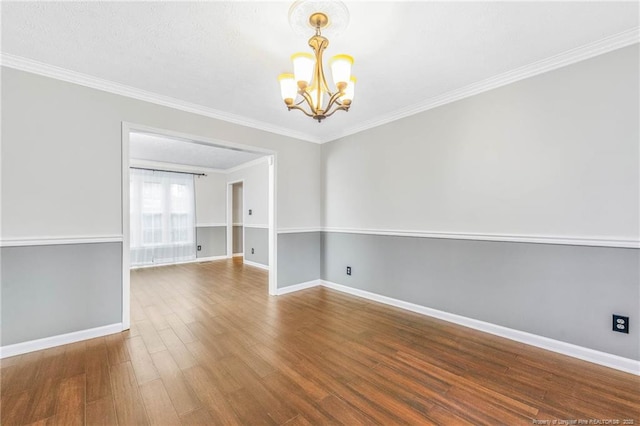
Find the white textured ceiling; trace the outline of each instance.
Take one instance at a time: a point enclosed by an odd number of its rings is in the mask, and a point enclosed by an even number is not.
[[[193,141],[180,140],[153,134],[135,132],[130,134],[129,150],[131,159],[200,167],[213,169],[226,170],[264,156],[264,154],[253,153],[239,150],[214,146]]]
[[[197,105],[255,125],[316,140],[327,140],[394,116],[414,105],[420,105],[465,87],[638,27],[638,2],[400,2],[346,2],[351,14],[349,27],[338,37],[331,39],[326,57],[342,52],[352,54],[356,60],[353,71],[358,78],[357,92],[351,111],[337,113],[320,124],[296,111],[288,112],[280,98],[277,75],[291,70],[289,56],[296,51],[309,51],[306,38],[295,34],[286,20],[291,2],[4,2],[2,6],[2,57],[25,58]]]

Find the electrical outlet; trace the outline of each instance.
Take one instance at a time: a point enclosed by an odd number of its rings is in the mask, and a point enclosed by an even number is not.
[[[248,215],[252,215],[252,209],[249,209],[248,211]]]
[[[251,254],[256,254],[254,252],[254,248],[251,248]]]
[[[350,276],[352,272],[351,269],[350,265],[349,267],[348,265],[346,268],[346,274]]]
[[[202,246],[200,245],[197,246],[197,251],[201,251],[202,250]]]
[[[628,334],[629,332],[629,317],[627,316],[623,316],[615,314],[613,314],[613,319],[612,330],[618,332]]]

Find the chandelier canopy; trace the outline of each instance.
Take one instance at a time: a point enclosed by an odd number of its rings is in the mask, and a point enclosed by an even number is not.
[[[323,64],[323,53],[329,44],[329,40],[321,34],[321,30],[329,25],[329,17],[324,12],[313,12],[309,18],[309,23],[315,30],[315,34],[309,40],[309,45],[313,50],[313,55],[309,53],[295,53],[292,58],[294,72],[279,75],[282,97],[289,110],[300,110],[306,115],[320,122],[339,110],[348,111],[353,100],[355,88],[356,78],[351,75],[352,57],[345,54],[334,55],[329,61],[335,90],[330,90],[326,80]]]

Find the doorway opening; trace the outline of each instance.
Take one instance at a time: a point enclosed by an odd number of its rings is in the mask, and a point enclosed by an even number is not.
[[[228,238],[227,253],[227,257],[241,257],[244,261],[244,242],[245,238],[244,221],[244,180],[228,183],[227,193],[232,199],[227,201],[227,206],[232,210],[228,214],[232,219],[227,225],[227,234]]]
[[[277,287],[277,235],[275,231],[276,217],[276,153],[270,150],[135,124],[122,122],[122,227],[123,239],[122,262],[122,319],[123,329],[130,329],[130,308],[131,304],[130,281],[132,242],[144,241],[145,238],[131,238],[131,186],[130,169],[134,167],[162,173],[168,172],[190,174],[194,175],[195,223],[193,231],[195,238],[193,242],[196,252],[195,257],[186,262],[199,262],[233,257],[235,253],[243,256],[243,261],[249,265],[268,269],[268,293],[275,296]],[[261,233],[251,232],[252,238],[260,238],[251,244],[254,257],[246,260],[245,226],[261,229]],[[250,207],[245,199],[247,192],[251,194]],[[159,240],[169,244],[172,237]]]

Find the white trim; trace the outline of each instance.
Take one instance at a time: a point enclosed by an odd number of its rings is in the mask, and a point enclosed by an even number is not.
[[[123,235],[96,235],[94,236],[68,236],[50,237],[44,236],[20,238],[7,238],[0,241],[0,247],[40,246],[53,245],[79,244],[102,243],[123,242]]]
[[[327,232],[358,234],[411,237],[428,238],[473,240],[486,241],[514,242],[548,244],[586,246],[611,247],[624,248],[640,248],[640,240],[615,239],[607,239],[595,237],[544,236],[540,235],[520,235],[498,234],[485,234],[473,233],[402,230],[365,229],[347,228],[338,228],[326,227],[321,230]]]
[[[323,229],[320,227],[310,227],[306,228],[281,228],[277,230],[278,234],[287,234],[300,233],[304,233],[321,232]]]
[[[231,149],[236,149],[266,156],[272,155],[274,151],[272,150],[249,145],[226,141],[203,136],[174,131],[135,123],[123,122],[123,124],[126,124],[131,132],[139,132],[155,134],[155,135],[169,137],[173,139],[184,140],[182,141],[209,146]]]
[[[270,270],[269,266],[259,263],[251,261],[245,259],[244,258],[243,263],[249,266],[255,267],[266,270]]]
[[[213,256],[197,258],[191,261],[183,262],[186,263],[196,263],[214,261],[221,260],[225,260],[228,258],[224,255],[219,255],[221,256]]]
[[[20,70],[108,92],[176,109],[256,129],[315,143],[320,143],[319,139],[309,134],[246,117],[222,111],[170,97],[146,91],[107,80],[14,55],[6,53],[0,53],[0,65]]]
[[[640,29],[636,27],[585,45],[544,59],[449,92],[430,98],[418,103],[372,119],[366,122],[325,137],[320,137],[253,119],[191,103],[174,98],[146,91],[18,56],[5,53],[0,53],[0,64],[4,66],[128,97],[244,126],[315,143],[325,143],[419,113],[521,80],[566,66],[637,43],[640,37]]]
[[[268,229],[269,227],[269,225],[267,224],[244,224],[244,227],[247,228]]]
[[[121,147],[122,164],[121,175],[121,181],[122,185],[121,190],[121,220],[123,237],[122,254],[122,321],[123,329],[127,330],[130,329],[131,308],[130,279],[130,178],[129,159],[130,134],[134,126],[126,122],[122,122]]]
[[[561,53],[524,66],[442,94],[392,112],[388,114],[376,117],[368,121],[335,133],[321,139],[321,143],[328,142],[373,128],[453,102],[500,87],[531,77],[563,67],[634,44],[639,42],[640,34],[640,28],[637,27]]]
[[[320,280],[313,280],[305,282],[280,288],[277,289],[276,295],[282,295],[303,290],[314,287],[322,285]]]
[[[269,157],[270,156],[265,156],[233,167],[225,170],[224,172],[227,174],[233,173],[240,170],[247,168],[252,167],[267,161]]]
[[[198,223],[194,226],[196,226],[196,228],[213,227],[225,227],[228,225],[225,223]]]
[[[234,223],[231,225],[235,227],[238,226],[243,226],[243,223]]]
[[[268,269],[269,273],[269,286],[268,291],[269,295],[275,295],[277,291],[278,274],[277,247],[278,247],[276,227],[277,225],[277,156],[274,154],[268,158],[268,179],[269,183],[268,188],[268,240],[269,245],[268,262],[272,267]],[[243,244],[243,249],[247,248]]]
[[[227,222],[226,227],[226,239],[227,247],[226,254],[228,258],[233,258],[233,244],[234,240],[233,227],[236,226],[233,222],[233,201],[234,203],[233,185],[238,184],[242,184],[243,189],[242,192],[242,202],[241,211],[244,216],[245,198],[244,179],[238,179],[240,180],[227,181],[227,195],[226,218]],[[242,246],[244,249],[245,239],[244,226],[242,232]]]
[[[222,255],[220,256],[214,256],[198,258],[193,259],[184,261],[173,262],[169,263],[149,264],[133,266],[129,269],[133,270],[157,267],[170,266],[185,264],[196,263],[212,261],[219,260],[226,260],[228,256]]]
[[[0,358],[5,358],[31,352],[90,339],[117,333],[123,331],[123,325],[119,323],[109,325],[68,333],[15,344],[0,347]]]
[[[568,343],[529,333],[446,312],[407,302],[370,292],[327,281],[321,281],[322,286],[359,297],[396,307],[427,316],[436,318],[498,336],[580,359],[640,376],[640,361],[630,359]]]
[[[193,173],[210,173],[225,174],[225,170],[219,169],[196,166],[172,163],[135,159],[130,159],[130,167],[139,167],[157,169],[165,171],[169,171]]]
[[[243,257],[244,255],[244,253],[234,253],[233,252],[232,257]]]

